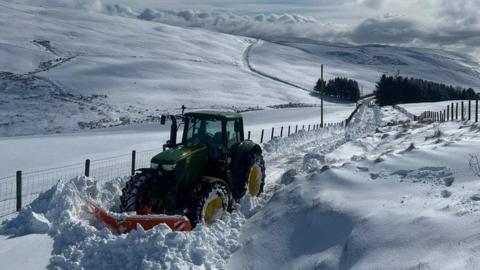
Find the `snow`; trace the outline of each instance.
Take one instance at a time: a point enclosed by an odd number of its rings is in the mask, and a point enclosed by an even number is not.
[[[45,269],[49,263],[50,254],[53,248],[53,242],[52,238],[45,234],[31,234],[21,237],[14,237],[10,238],[2,235],[0,237],[0,256],[2,264],[2,269],[9,270],[14,270],[18,269],[27,270],[32,270]]]
[[[9,55],[0,59],[0,80],[2,88],[0,135],[5,136],[47,134],[79,130],[83,126],[87,128],[105,127],[136,122],[143,122],[164,112],[178,112],[183,103],[190,109],[214,108],[230,110],[234,109],[265,108],[270,105],[293,103],[319,104],[319,99],[310,95],[309,91],[301,91],[283,83],[265,78],[249,70],[244,54],[253,40],[248,38],[223,34],[200,29],[187,29],[136,19],[66,8],[46,8],[1,1],[0,18],[0,56]],[[11,31],[12,27],[23,31]]]
[[[375,83],[382,73],[407,75],[461,86],[479,88],[478,63],[464,55],[444,51],[371,45],[361,46],[321,42],[304,39],[290,39],[266,41],[209,31],[204,29],[179,27],[140,19],[131,16],[109,15],[99,12],[97,1],[2,1],[0,12],[0,79],[2,95],[0,114],[0,136],[10,136],[63,133],[85,129],[107,127],[150,121],[165,112],[178,112],[183,103],[190,109],[208,109],[245,110],[290,103],[319,104],[319,99],[309,94],[320,75],[320,65],[324,63],[327,79],[337,76],[347,76],[358,80],[365,94],[373,91]],[[288,24],[287,16],[278,16],[279,20]]]
[[[264,193],[259,199],[245,198],[234,212],[212,226],[200,226],[190,233],[173,232],[165,226],[159,226],[149,231],[138,230],[127,235],[116,235],[90,217],[83,208],[85,199],[93,199],[106,208],[115,209],[124,179],[99,183],[90,178],[65,179],[41,196],[15,218],[2,225],[2,232],[16,236],[36,232],[47,232],[54,241],[49,267],[88,269],[101,269],[110,265],[120,269],[137,266],[143,269],[224,269],[346,269],[476,269],[480,264],[475,253],[478,245],[476,214],[480,209],[477,198],[480,193],[480,182],[469,169],[469,153],[479,153],[480,128],[477,124],[457,122],[440,123],[419,123],[411,121],[402,113],[391,107],[371,107],[363,105],[348,128],[334,127],[308,132],[304,131],[287,138],[277,138],[263,145],[267,168],[267,180]]]
[[[0,148],[9,155],[0,157],[0,177],[14,175],[16,170],[30,171],[81,163],[86,159],[97,160],[120,155],[128,155],[133,149],[138,152],[156,149],[160,150],[165,142],[169,139],[169,126],[162,126],[158,123],[142,124],[65,134],[59,134],[44,136],[24,136],[0,138]],[[265,129],[268,136],[272,127],[276,128],[276,136],[279,136],[280,126],[285,126],[284,135],[287,135],[287,125],[292,125],[292,132],[295,125],[320,124],[320,107],[304,107],[300,108],[266,109],[261,111],[254,111],[242,113],[246,131],[252,131],[252,140],[260,141],[261,129]],[[324,113],[325,111],[324,121],[329,123],[342,121],[346,119],[354,109],[354,104],[330,103],[325,103]],[[29,160],[27,165],[24,160]]]
[[[478,205],[473,196],[479,191],[480,183],[468,168],[469,153],[479,153],[478,126],[463,127],[458,123],[420,125],[413,122],[386,125],[397,116],[402,117],[401,113],[386,107],[382,111],[383,124],[371,126],[376,131],[350,140],[326,154],[322,169],[305,172],[288,181],[286,185],[280,178],[276,181],[274,194],[264,207],[242,227],[241,249],[233,254],[226,268],[231,269],[400,269],[477,269],[480,262],[475,254],[478,243],[476,228]],[[283,164],[282,169],[298,168],[302,161],[291,164],[292,156],[287,154],[290,161]],[[321,153],[324,147],[318,149],[307,147],[303,152]],[[437,130],[442,130],[438,138],[431,137]],[[406,151],[414,143],[415,149]]]

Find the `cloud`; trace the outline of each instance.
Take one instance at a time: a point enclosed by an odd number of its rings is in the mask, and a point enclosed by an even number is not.
[[[362,5],[366,6],[373,9],[378,9],[382,7],[384,2],[383,0],[358,0],[358,3]]]
[[[301,0],[293,2],[285,0],[206,0],[201,2],[189,0],[165,1],[179,5],[179,10],[147,9],[137,12],[123,5],[109,5],[104,9],[111,14],[132,17],[183,27],[199,27],[224,33],[269,39],[274,38],[307,38],[328,41],[358,43],[356,44],[375,43],[394,45],[419,46],[451,49],[464,52],[475,53],[480,57],[480,0],[474,0],[342,0],[338,1],[322,0]],[[181,4],[194,7],[211,7],[202,10],[183,8]],[[252,10],[262,10],[264,13],[252,14]],[[159,2],[146,0],[139,0],[154,4]],[[166,4],[162,7],[168,9],[172,7]],[[211,6],[221,8],[212,11]],[[128,1],[126,0],[103,0],[107,1]],[[275,9],[276,13],[269,13]]]
[[[24,4],[34,5],[38,6],[56,8],[58,7],[63,8],[70,8],[86,10],[91,11],[102,11],[102,4],[101,0],[16,0],[16,2],[20,2]]]
[[[289,37],[302,38],[306,37],[319,39],[328,37],[342,31],[341,28],[331,24],[323,24],[311,17],[295,14],[284,13],[282,14],[265,14],[241,15],[231,12],[214,11],[216,12],[193,10],[190,9],[173,11],[169,10],[160,10],[147,8],[138,13],[133,12],[130,8],[120,5],[107,5],[106,10],[109,14],[127,16],[149,21],[154,21],[166,24],[184,27],[195,27],[208,29],[214,31],[225,33],[252,37],[267,38]]]
[[[410,43],[423,34],[418,30],[417,31],[415,24],[411,21],[401,18],[388,18],[386,19],[367,19],[355,28],[350,35],[351,40],[356,43],[377,43],[400,44]]]

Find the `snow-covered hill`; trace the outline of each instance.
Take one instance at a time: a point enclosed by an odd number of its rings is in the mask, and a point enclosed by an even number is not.
[[[310,40],[289,39],[283,39],[270,42],[259,42],[253,45],[251,51],[251,58],[255,67],[273,76],[281,76],[287,78],[292,82],[305,87],[315,84],[319,77],[321,64],[325,65],[325,78],[344,77],[352,78],[358,81],[365,95],[374,91],[376,82],[382,74],[409,76],[457,86],[471,87],[480,92],[480,64],[470,56],[442,50],[415,48],[409,48],[375,45],[363,45],[357,46],[342,44],[322,42]]]
[[[318,99],[313,97],[306,91],[300,91],[282,83],[266,79],[250,71],[244,61],[244,52],[253,39],[227,35],[200,29],[188,29],[135,19],[113,16],[81,10],[64,8],[47,8],[15,4],[1,0],[0,5],[0,92],[2,96],[0,106],[0,135],[6,136],[27,134],[50,133],[120,124],[151,119],[166,111],[178,111],[183,103],[190,109],[207,108],[230,109],[234,108],[246,109],[286,103],[318,103]]]
[[[55,4],[48,1],[30,1],[0,0],[0,116],[0,136],[7,136],[54,133],[126,124],[156,119],[163,111],[178,111],[183,103],[190,109],[209,108],[242,110],[289,103],[318,104],[319,100],[308,93],[320,75],[320,65],[325,64],[326,77],[347,76],[359,80],[365,93],[371,92],[375,82],[382,73],[395,73],[399,70],[403,74],[457,85],[479,87],[478,63],[464,55],[436,50],[374,46],[355,46],[318,42],[305,39],[285,39],[268,42],[240,36],[229,35],[202,29],[171,26],[135,14],[111,12],[100,13],[101,9],[86,10],[82,5]],[[36,6],[18,3],[20,2],[41,4]]]

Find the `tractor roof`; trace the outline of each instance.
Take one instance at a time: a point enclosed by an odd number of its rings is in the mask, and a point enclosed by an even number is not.
[[[242,118],[241,114],[235,112],[215,111],[196,111],[194,112],[190,112],[185,114],[185,116],[189,117],[193,117],[203,119],[210,119],[231,120]]]

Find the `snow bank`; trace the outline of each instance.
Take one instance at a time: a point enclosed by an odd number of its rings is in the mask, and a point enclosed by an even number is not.
[[[304,143],[299,149],[288,137],[283,145],[279,140],[268,146],[273,148],[267,155],[282,150],[282,155],[275,156],[269,167],[288,169],[276,181],[275,192],[265,206],[242,227],[241,249],[234,253],[228,264],[228,269],[477,269],[480,263],[476,255],[478,244],[477,214],[480,210],[478,199],[480,183],[468,169],[468,153],[480,152],[478,126],[465,127],[461,123],[421,124],[411,121],[402,113],[390,107],[381,108],[369,108],[364,106],[355,117],[350,131],[345,131],[344,139],[334,140],[326,136],[314,142],[321,147]],[[312,170],[301,170],[302,166],[313,163],[323,164]]]
[[[183,269],[201,269],[222,268],[231,254],[239,248],[238,240],[241,226],[245,221],[244,213],[252,214],[255,207],[254,199],[245,199],[242,203],[241,210],[228,215],[222,220],[209,227],[199,226],[189,233],[174,232],[165,225],[160,225],[149,231],[145,231],[140,227],[135,231],[125,235],[115,235],[103,224],[93,219],[87,211],[85,201],[89,199],[99,203],[102,207],[115,210],[124,180],[119,179],[101,184],[95,182],[93,178],[80,177],[69,181],[61,181],[54,187],[41,195],[30,205],[21,211],[17,217],[4,223],[0,229],[0,233],[16,236],[38,233],[48,233],[54,240],[52,256],[49,267],[53,269]]]

